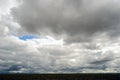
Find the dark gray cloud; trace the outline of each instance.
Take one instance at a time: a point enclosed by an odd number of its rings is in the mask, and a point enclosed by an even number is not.
[[[119,30],[120,14],[119,8],[120,10],[119,1],[117,0],[116,1],[110,0],[105,0],[101,1],[91,0],[92,1],[86,0],[75,0],[77,1],[71,0],[44,0],[46,1],[40,0],[35,0],[37,1],[31,0],[22,0],[22,4],[19,7],[15,8],[12,9],[12,13],[14,17],[14,18],[22,27],[24,29],[29,32],[43,34],[50,35],[50,33],[58,37],[63,38],[67,41],[70,42],[74,42],[85,41],[90,40],[93,35],[99,33],[97,34],[102,34],[100,33],[104,32],[111,36],[119,33],[118,28]]]

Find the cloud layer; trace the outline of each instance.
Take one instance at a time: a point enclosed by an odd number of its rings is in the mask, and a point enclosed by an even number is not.
[[[119,73],[120,71],[120,42],[119,29],[120,29],[119,25],[120,19],[120,10],[119,12],[120,6],[119,7],[120,0],[101,0],[103,1],[97,0],[35,0],[37,1],[31,0],[21,0],[17,1],[9,0],[8,1],[0,0],[0,74],[5,73],[55,73],[60,72],[64,73],[64,72],[87,73],[96,73],[101,72],[99,73],[114,72]],[[32,35],[32,37],[37,36],[37,38],[31,38],[27,39],[26,35]],[[24,38],[19,38],[22,36]]]
[[[82,72],[119,72],[120,67],[119,62],[120,62],[119,45],[119,40],[117,40],[114,42],[109,41],[103,42],[99,41],[95,41],[91,43],[73,44],[69,45],[65,45],[59,44],[60,42],[57,43],[53,41],[50,42],[54,42],[51,44],[44,44],[45,40],[48,42],[50,41],[48,39],[35,39],[24,41],[25,40],[20,40],[18,37],[14,36],[7,36],[5,37],[1,37],[0,40],[0,63],[0,72],[3,73],[42,73],[61,72],[73,72],[77,73]],[[92,45],[93,47],[90,46]]]

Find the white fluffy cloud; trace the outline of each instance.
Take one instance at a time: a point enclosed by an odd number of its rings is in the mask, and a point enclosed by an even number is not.
[[[0,36],[3,36],[11,34],[16,33],[17,29],[20,28],[19,24],[15,22],[14,23],[13,16],[11,14],[11,10],[13,7],[17,7],[18,5],[17,1],[15,0],[11,0],[3,1],[5,0],[0,0]]]

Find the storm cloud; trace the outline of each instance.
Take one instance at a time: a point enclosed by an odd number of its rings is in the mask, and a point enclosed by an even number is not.
[[[103,33],[105,33],[109,36],[118,36],[119,32],[120,12],[119,10],[120,8],[119,4],[118,4],[120,1],[116,0],[105,0],[101,1],[91,0],[92,1],[86,0],[56,0],[44,0],[46,1],[40,0],[35,0],[37,1],[29,0],[21,0],[21,3],[19,7],[15,8],[12,9],[12,13],[14,17],[14,18],[22,27],[22,28],[31,33],[35,33],[40,34],[50,35],[57,39],[58,38],[62,38],[67,42],[74,42],[87,41],[93,39],[91,38],[97,35],[95,34],[99,35]]]

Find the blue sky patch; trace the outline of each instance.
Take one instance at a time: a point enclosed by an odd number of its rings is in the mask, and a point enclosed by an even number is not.
[[[22,35],[24,36],[20,36],[19,39],[24,40],[37,39],[38,37],[39,36],[29,35]]]

